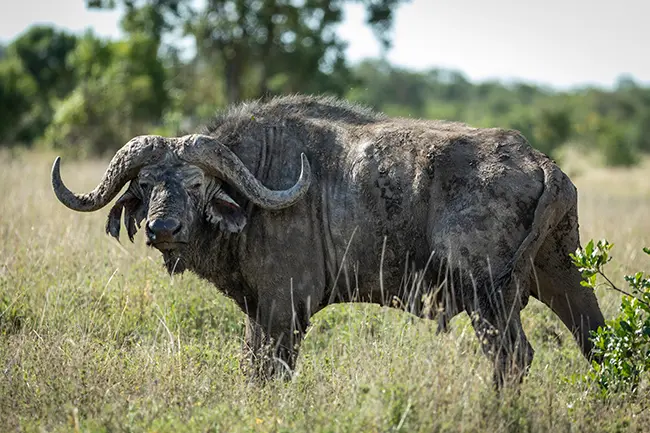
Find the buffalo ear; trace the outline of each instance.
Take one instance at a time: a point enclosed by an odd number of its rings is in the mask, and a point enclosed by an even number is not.
[[[127,191],[119,198],[109,212],[106,227],[106,233],[114,237],[119,241],[120,225],[120,220],[124,210],[124,221],[129,239],[133,242],[135,233],[140,226],[141,221],[146,217],[146,210],[144,205],[133,185],[131,185]]]
[[[127,233],[130,240],[132,243],[134,241],[134,237],[140,227],[141,222],[145,219],[147,210],[143,202],[139,198],[135,197],[127,200],[124,204],[124,223],[127,229]]]
[[[124,203],[121,201],[123,196],[122,195],[110,210],[108,216],[105,228],[106,233],[113,237],[119,241],[120,228],[121,224],[121,217],[124,206]]]
[[[219,190],[210,201],[206,207],[206,217],[211,224],[219,225],[221,229],[227,232],[236,233],[241,231],[247,223],[247,219],[244,212],[238,204],[227,194],[223,191]]]

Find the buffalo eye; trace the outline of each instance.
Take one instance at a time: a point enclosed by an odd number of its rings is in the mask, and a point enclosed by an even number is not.
[[[140,180],[139,183],[139,185],[143,192],[148,192],[151,187],[151,183],[147,180]]]
[[[187,190],[191,193],[195,194],[199,194],[201,193],[203,188],[203,184],[202,180],[198,179],[187,183],[186,186]]]

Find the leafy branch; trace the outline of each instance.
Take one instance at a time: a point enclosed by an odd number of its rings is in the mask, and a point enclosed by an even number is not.
[[[616,286],[608,276],[603,271],[603,266],[612,259],[610,252],[614,245],[605,240],[600,240],[595,244],[591,239],[584,249],[580,249],[576,250],[575,254],[570,254],[574,264],[582,274],[583,280],[581,284],[586,287],[589,287],[593,289],[597,289],[597,276],[601,276],[607,283],[606,287],[614,290],[626,296],[634,298],[638,301],[650,307],[649,303],[637,297],[631,293]],[[650,248],[644,247],[643,251],[650,256]],[[625,280],[630,282],[629,278],[634,279],[639,273],[633,277],[631,276],[625,276]],[[637,286],[640,287],[641,281],[637,281]],[[644,278],[641,272],[638,278]]]
[[[592,239],[583,249],[579,249],[571,256],[573,263],[580,271],[584,279],[581,285],[596,289],[597,276],[601,276],[606,282],[605,286],[623,294],[618,315],[609,321],[592,334],[595,359],[600,359],[600,362],[592,361],[592,367],[587,377],[598,385],[605,398],[613,393],[628,393],[635,395],[644,374],[650,371],[650,278],[642,272],[638,272],[633,275],[626,275],[625,280],[630,288],[630,292],[618,288],[604,272],[603,268],[612,258],[610,254],[613,245],[605,240],[598,241],[595,245]],[[650,256],[650,248],[643,248],[644,252]]]

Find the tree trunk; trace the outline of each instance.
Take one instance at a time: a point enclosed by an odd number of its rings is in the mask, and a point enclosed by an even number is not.
[[[241,97],[241,69],[239,66],[239,56],[235,53],[233,57],[226,62],[225,69],[225,77],[226,93],[229,105],[231,104],[239,102]]]
[[[258,90],[258,97],[267,98],[270,94],[270,90],[268,87],[268,83],[271,74],[270,67],[272,59],[271,58],[275,35],[275,25],[273,22],[273,16],[277,10],[277,6],[275,0],[267,1],[268,12],[265,18],[266,30],[266,40],[262,46],[261,58],[262,60],[261,64],[262,72]]]

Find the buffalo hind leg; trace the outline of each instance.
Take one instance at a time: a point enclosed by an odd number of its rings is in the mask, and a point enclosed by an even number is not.
[[[604,319],[598,305],[597,299],[592,289],[580,285],[581,277],[579,271],[567,269],[563,272],[553,272],[541,267],[537,267],[537,286],[533,291],[533,295],[549,307],[561,320],[567,328],[573,335],[583,354],[588,360],[592,360],[592,350],[591,333],[604,324]]]
[[[573,253],[580,246],[577,225],[577,214],[575,210],[570,211],[550,234],[539,250],[535,260],[536,281],[531,287],[531,294],[548,306],[562,321],[572,333],[586,358],[591,359],[592,344],[590,339],[591,333],[604,324],[604,319],[596,297],[592,289],[582,286],[580,273],[572,264],[568,253]]]

